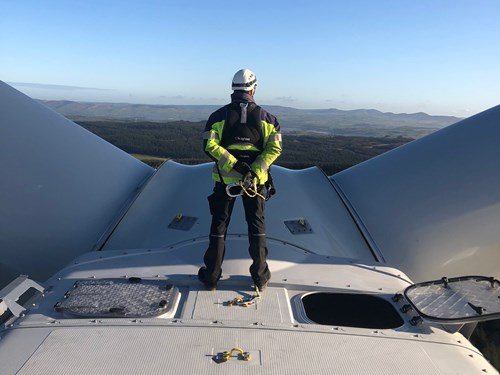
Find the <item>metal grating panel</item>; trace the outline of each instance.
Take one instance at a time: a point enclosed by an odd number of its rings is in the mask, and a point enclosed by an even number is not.
[[[101,317],[152,317],[162,315],[172,316],[179,297],[178,288],[164,280],[145,280],[138,278],[128,279],[106,279],[80,280],[74,283],[74,289],[66,293],[65,300],[58,303],[55,307],[56,311],[62,312],[66,315],[72,317],[92,318]]]
[[[405,290],[405,296],[409,301],[418,311],[422,317],[428,320],[459,322],[493,319],[500,317],[500,285],[499,281],[492,278],[470,276],[472,277],[446,278],[436,281],[415,284],[409,287]]]

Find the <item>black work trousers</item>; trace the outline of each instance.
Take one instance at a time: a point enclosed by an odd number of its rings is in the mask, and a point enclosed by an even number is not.
[[[226,185],[216,182],[213,192],[208,198],[212,221],[210,231],[209,245],[204,256],[204,262],[207,269],[205,275],[205,281],[209,283],[216,284],[222,273],[222,265],[225,253],[225,239],[230,221],[232,212],[236,198],[230,197],[226,194]],[[264,200],[259,197],[252,198],[242,194],[242,198],[245,211],[245,217],[248,227],[249,249],[249,253],[253,261],[249,269],[253,280],[258,286],[263,285],[269,280],[271,275],[266,260],[268,253],[266,238],[264,215]],[[258,186],[258,190],[261,194],[264,186]]]

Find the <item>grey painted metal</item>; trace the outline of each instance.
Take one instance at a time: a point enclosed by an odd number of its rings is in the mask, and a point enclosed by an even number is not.
[[[266,233],[268,238],[286,242],[314,253],[353,259],[373,260],[374,256],[344,205],[328,179],[317,167],[298,171],[273,166],[273,177],[278,193],[266,203]],[[169,161],[162,166],[148,183],[104,246],[104,250],[135,248],[146,248],[165,247],[193,238],[206,237],[209,231],[211,218],[206,197],[211,194],[213,185],[211,178],[212,163],[193,166],[188,166]],[[228,233],[246,236],[247,230],[241,199],[237,199]],[[178,214],[198,219],[189,231],[185,231],[168,228],[171,222]],[[305,218],[313,233],[306,233],[299,236],[292,234],[285,225],[286,221],[298,221]]]
[[[497,373],[459,333],[451,334],[436,326],[425,325],[414,327],[407,323],[397,329],[376,330],[352,327],[336,327],[312,324],[302,318],[293,302],[308,291],[321,291],[376,294],[389,301],[392,294],[405,288],[410,283],[400,271],[372,262],[359,263],[306,252],[280,241],[271,240],[269,265],[273,272],[271,283],[257,304],[248,308],[224,305],[225,301],[251,293],[246,238],[230,234],[223,278],[214,293],[205,290],[195,276],[207,243],[206,238],[187,241],[167,248],[91,252],[82,255],[47,281],[47,292],[34,303],[27,313],[0,331],[0,359],[2,374],[115,373],[163,373],[167,370],[176,374],[247,372],[267,374],[282,373],[308,373],[350,375],[359,373],[382,374],[469,374],[485,369],[490,373]],[[69,319],[61,312],[54,309],[54,304],[63,299],[76,280],[122,279],[126,281],[128,277],[155,278],[155,274],[180,288],[181,299],[170,319],[146,318],[91,318]],[[234,347],[241,347],[250,353],[255,361],[247,364],[231,360],[226,367],[218,367],[211,357]]]
[[[500,146],[500,105],[491,109],[339,173],[331,177],[341,189],[370,233],[388,264],[406,271],[415,282],[443,277],[477,274],[500,277]]]
[[[18,277],[1,290],[0,291],[0,316],[8,309],[14,316],[19,317],[22,312],[25,311],[25,308],[17,303],[20,297],[30,289],[32,288],[37,290],[42,293],[44,290],[43,286],[29,279],[24,275]]]
[[[208,294],[204,291],[191,292],[186,302],[185,309],[185,317],[196,320],[208,320],[217,319],[223,321],[242,321],[246,326],[250,322],[285,323],[292,324],[294,321],[291,310],[289,297],[285,288],[270,288],[262,294],[262,298],[257,299],[255,303],[247,307],[229,305],[229,302],[236,298],[245,298],[256,294],[251,288],[243,288],[239,289],[234,287],[224,288]]]
[[[281,242],[271,241],[273,280],[257,305],[246,308],[225,306],[224,301],[251,293],[247,266],[242,258],[246,256],[246,240],[231,237],[224,277],[216,292],[205,291],[194,275],[207,242],[193,241],[166,249],[92,252],[84,254],[47,281],[47,291],[24,316],[16,320],[6,329],[0,329],[0,359],[2,374],[117,373],[144,373],[151,374],[169,372],[184,374],[246,372],[266,374],[285,373],[304,373],[350,375],[361,373],[380,374],[471,374],[485,369],[490,373],[497,373],[460,334],[451,334],[436,326],[413,327],[406,323],[396,330],[378,330],[349,327],[336,327],[312,324],[305,321],[291,304],[307,291],[324,291],[358,293],[377,293],[385,299],[408,284],[398,270],[370,263],[341,262],[330,257],[303,253]],[[53,308],[56,301],[60,301],[76,280],[97,280],[107,278],[127,280],[125,274],[146,278],[155,273],[173,282],[181,291],[182,298],[172,319],[100,318],[69,319]],[[234,359],[221,368],[211,359],[218,353],[239,346],[252,354],[253,362],[245,364]]]
[[[383,375],[391,374],[422,375],[471,374],[480,373],[473,360],[463,361],[472,352],[454,346],[405,340],[395,340],[381,336],[361,337],[351,336],[330,332],[295,332],[263,329],[190,327],[91,327],[54,330],[21,368],[17,375],[114,374],[163,374],[167,373],[184,374],[325,374],[348,375],[360,374]],[[253,357],[247,362],[233,358],[227,363],[217,364],[213,359],[216,354],[240,346]],[[442,361],[441,356],[449,357],[449,364]],[[363,360],[360,360],[359,353],[363,353]]]
[[[44,280],[77,255],[90,250],[127,201],[146,178],[153,173],[153,169],[51,110],[45,107],[0,81],[0,234],[1,270],[6,269],[9,273],[26,274],[37,280]]]
[[[347,209],[367,243],[370,248],[374,254],[377,261],[385,263],[385,260],[377,244],[373,239],[371,235],[363,222],[356,211],[354,209],[342,190],[331,177],[330,180],[337,193],[342,200]]]

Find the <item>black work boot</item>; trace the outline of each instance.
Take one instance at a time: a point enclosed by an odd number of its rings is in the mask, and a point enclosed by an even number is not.
[[[269,279],[264,281],[265,280],[260,279],[256,281],[254,281],[255,286],[260,292],[264,291],[267,287],[269,282]]]
[[[206,281],[206,276],[205,278],[206,270],[207,270],[205,266],[203,266],[199,269],[198,274],[198,278],[204,285],[206,290],[211,291],[215,291],[216,289],[217,284]]]

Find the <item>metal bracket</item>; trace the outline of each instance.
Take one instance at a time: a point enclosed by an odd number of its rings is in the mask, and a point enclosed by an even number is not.
[[[284,223],[289,230],[293,235],[313,233],[313,232],[312,228],[308,222],[305,218],[300,218],[302,219],[292,220],[288,220],[284,222]]]
[[[21,275],[13,281],[0,291],[0,300],[5,304],[7,308],[14,316],[19,317],[26,309],[21,305],[17,303],[18,299],[31,288],[35,289],[42,293],[44,292],[44,287],[40,284],[27,278],[29,277],[25,275]]]
[[[251,359],[251,354],[248,352],[244,352],[243,349],[237,347],[230,350],[231,351],[226,351],[219,353],[218,353],[212,358],[217,364],[228,362],[232,357],[234,352],[238,352],[238,359],[240,359],[244,361],[250,361]]]
[[[172,220],[168,226],[169,229],[174,229],[179,230],[188,231],[191,229],[198,219],[195,217],[185,216],[181,213],[178,213],[174,219]]]

